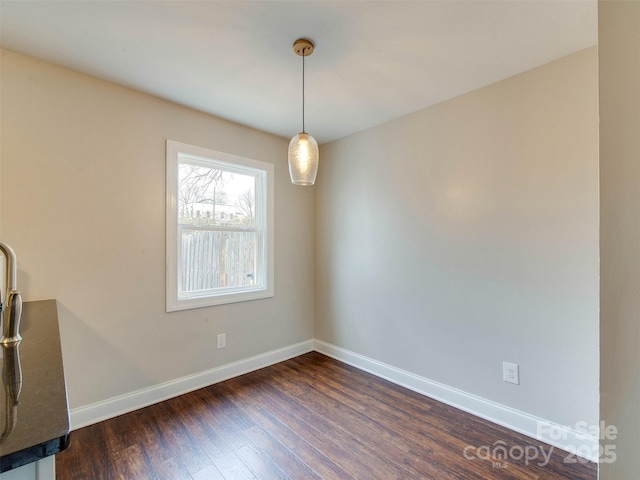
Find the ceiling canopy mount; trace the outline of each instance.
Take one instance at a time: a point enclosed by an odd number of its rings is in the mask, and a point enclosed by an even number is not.
[[[308,56],[312,54],[314,50],[314,45],[312,41],[304,38],[300,38],[294,42],[293,48],[295,53],[300,56]]]

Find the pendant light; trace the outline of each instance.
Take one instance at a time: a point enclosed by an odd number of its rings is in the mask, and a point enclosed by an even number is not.
[[[288,151],[288,159],[290,176],[293,184],[306,186],[314,184],[318,168],[319,152],[318,145],[314,137],[305,132],[304,115],[304,73],[305,57],[311,55],[314,50],[314,45],[310,40],[304,39],[299,39],[294,42],[293,49],[297,55],[302,56],[302,131],[291,139]]]

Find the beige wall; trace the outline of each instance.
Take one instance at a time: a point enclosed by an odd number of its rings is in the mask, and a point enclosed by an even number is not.
[[[316,338],[467,392],[561,424],[598,423],[598,245],[597,55],[595,47],[441,104],[324,146],[318,184],[313,190],[294,187],[289,183],[285,156],[287,141],[90,77],[10,52],[2,52],[0,232],[19,254],[21,288],[27,299],[58,298],[71,406],[78,407],[221,365],[313,337],[314,305]],[[164,140],[169,138],[276,164],[276,298],[168,314],[164,312]],[[521,364],[521,386],[502,383],[501,366],[504,360]],[[227,332],[227,348],[217,351],[214,337]]]
[[[323,146],[316,201],[316,338],[373,359],[552,422],[573,426],[578,422],[598,423],[598,146],[597,53],[594,47],[446,102]],[[502,361],[519,363],[521,386],[502,382]]]
[[[3,50],[1,69],[2,110],[1,115],[1,229],[4,240],[15,248],[18,258],[20,287],[26,300],[56,298],[59,302],[64,357],[71,408],[82,406],[312,338],[313,332],[313,230],[314,190],[295,187],[289,183],[286,161],[287,141],[134,91]],[[276,283],[275,298],[166,314],[164,310],[165,251],[165,139],[171,139],[275,164]],[[227,348],[216,350],[216,334],[227,333]]]
[[[600,479],[605,480],[640,479],[640,1],[599,1],[600,158],[601,226],[600,236],[601,254],[601,311],[600,318],[601,352],[600,382],[601,388],[600,413],[602,421],[617,428],[618,438],[601,438],[601,447],[615,448],[616,461],[612,463],[602,462],[600,468]]]

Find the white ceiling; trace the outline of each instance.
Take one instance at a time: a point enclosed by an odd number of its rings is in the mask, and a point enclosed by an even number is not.
[[[306,128],[321,144],[412,112],[535,67],[597,43],[597,0],[575,0],[303,1],[53,1],[0,1],[0,46],[43,59],[285,137],[291,137],[301,129],[301,100],[302,58],[293,53],[292,44],[299,36],[313,39],[317,49],[306,61]]]

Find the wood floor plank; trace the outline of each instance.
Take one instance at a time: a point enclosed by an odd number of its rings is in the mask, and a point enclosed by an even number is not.
[[[273,381],[268,384],[264,382],[255,382],[251,391],[252,398],[261,405],[268,409],[270,413],[284,423],[300,437],[320,451],[328,451],[334,462],[338,464],[349,464],[349,470],[358,473],[350,475],[359,478],[375,478],[379,474],[388,475],[380,478],[393,478],[403,473],[392,464],[387,463],[375,457],[369,457],[361,452],[362,442],[353,432],[339,431],[334,431],[330,420],[321,417],[298,401],[295,395],[283,388],[274,388]],[[242,385],[245,381],[252,382],[253,377],[245,377],[239,377],[235,383]],[[234,395],[234,390],[228,389],[227,397]],[[258,372],[256,376],[260,376],[263,372]]]
[[[236,454],[241,460],[253,473],[255,478],[266,479],[278,479],[289,480],[298,478],[300,477],[292,477],[285,473],[274,461],[268,454],[264,454],[260,452],[252,445],[245,445],[236,451]]]
[[[199,419],[211,441],[221,453],[227,453],[232,452],[240,448],[246,444],[246,440],[242,434],[246,429],[252,426],[243,413],[218,389],[205,388],[194,392],[191,401],[195,398],[196,402],[205,407],[200,410]]]
[[[160,460],[154,461],[154,468],[158,475],[159,480],[192,480],[192,477],[184,465],[178,460],[172,457],[165,460]],[[218,480],[224,480],[221,475]]]
[[[197,444],[208,458],[206,462],[208,467],[213,464],[212,459],[223,455],[233,449],[227,446],[228,442],[221,442],[219,438],[225,438],[225,436],[220,434],[220,422],[211,418],[209,410],[206,405],[200,402],[194,402],[192,397],[181,396],[177,398],[173,405],[178,418],[188,433],[191,442]]]
[[[172,408],[170,399],[169,401],[154,405],[153,407],[166,410],[158,418],[159,436],[160,440],[185,467],[191,473],[199,471],[212,465],[211,460],[203,450],[200,444],[192,439],[187,428],[183,424],[180,420],[179,411]]]
[[[218,457],[214,459],[214,464],[226,480],[251,480],[255,478],[255,476],[251,470],[237,455],[236,451],[229,454]],[[242,448],[246,445],[244,444],[239,448]]]
[[[118,452],[116,463],[116,468],[119,474],[119,478],[125,480],[143,478],[150,480],[157,480],[158,476],[144,452],[144,446],[140,445],[134,444]]]
[[[279,388],[263,393],[269,396],[268,408],[271,413],[289,426],[301,437],[313,445],[319,450],[331,452],[331,458],[352,476],[365,479],[378,478],[397,478],[406,473],[393,462],[389,461],[383,451],[373,452],[369,443],[371,439],[363,437],[361,430],[367,430],[364,426],[355,422],[350,423],[350,428],[345,428],[331,417],[339,416],[337,411],[328,416],[324,416],[305,405],[293,397],[286,398]],[[407,465],[410,474],[416,475],[418,472],[411,472],[413,466]]]
[[[68,480],[84,480],[88,478],[95,478],[92,466],[96,463],[100,466],[100,470],[106,470],[105,466],[110,462],[107,459],[109,452],[105,444],[105,439],[104,435],[97,435],[91,438],[89,429],[82,429],[72,436],[72,446],[77,442],[90,447],[83,453],[78,449],[68,449],[69,454],[62,456],[56,456],[56,467],[58,471],[63,471],[68,472]],[[84,454],[94,458],[95,462],[86,462]],[[98,424],[93,426],[95,430],[102,430],[102,424]]]
[[[72,432],[71,446],[56,457],[57,479],[62,480],[107,480],[123,478],[127,480],[262,480],[266,479],[379,480],[395,479],[456,480],[597,480],[597,467],[592,462],[567,464],[565,452],[398,386],[318,353],[312,352],[281,363]],[[549,462],[511,458],[503,459],[490,455],[485,458],[465,458],[465,448],[495,447],[501,441],[509,449],[538,448],[551,453]]]
[[[278,474],[288,478],[297,479],[301,478],[321,480],[321,478],[291,450],[285,446],[268,432],[262,428],[257,427],[253,427],[245,433],[245,434],[255,448],[256,452],[260,453],[264,459],[268,459],[278,467]],[[240,458],[253,469],[247,462],[243,456],[239,454]],[[254,471],[257,477],[261,477],[255,470]]]
[[[157,462],[170,462],[172,460],[177,463],[174,456],[176,454],[167,445],[161,427],[161,417],[169,414],[169,412],[164,410],[162,405],[155,405],[135,412],[135,421],[130,423],[135,424],[136,443],[145,447],[146,454]],[[128,417],[124,415],[124,420]]]
[[[332,416],[334,425],[357,425],[360,429],[357,433],[359,437],[369,439],[368,449],[381,452],[380,457],[386,462],[396,462],[396,458],[405,458],[411,454],[416,458],[412,466],[404,466],[405,471],[416,478],[439,475],[441,479],[445,470],[439,465],[438,452],[444,446],[447,453],[451,448],[462,452],[464,445],[458,445],[457,438],[445,429],[438,429],[431,424],[425,429],[411,417],[402,416],[389,419],[389,408],[379,408],[379,406],[390,406],[379,401],[365,409],[358,408],[358,400],[351,401],[327,386],[326,382],[314,382],[305,386],[306,396],[313,396],[314,411],[324,418]],[[276,381],[285,389],[289,388],[289,378],[277,377]],[[413,438],[416,442],[407,442],[407,438]],[[448,455],[443,461],[448,460]]]
[[[319,478],[325,479],[329,478],[338,478],[342,480],[353,480],[352,476],[342,469],[330,458],[323,452],[317,449],[298,435],[284,423],[275,418],[258,404],[254,404],[247,409],[252,412],[257,424],[271,433],[289,450],[311,468]]]
[[[364,415],[382,424],[387,423],[392,436],[401,434],[402,438],[412,437],[416,442],[424,447],[435,447],[434,456],[427,453],[429,462],[436,467],[440,475],[436,478],[442,478],[451,465],[449,451],[462,452],[468,444],[480,446],[487,444],[487,432],[495,431],[490,445],[497,441],[505,440],[507,448],[528,446],[530,439],[521,442],[523,437],[505,429],[486,422],[470,415],[462,416],[454,409],[445,405],[435,402],[419,415],[403,416],[385,420],[385,413],[377,407],[389,405],[384,401],[377,401],[362,410]],[[354,408],[366,401],[359,393],[363,391],[362,386],[372,386],[366,382],[351,381],[350,388],[334,390],[325,387],[334,385],[325,370],[324,382],[317,387],[318,382],[309,383],[309,388],[321,388],[322,392]],[[494,472],[494,463],[499,463],[499,459],[494,457],[493,461],[487,461],[468,468],[481,478],[501,478],[505,475]],[[538,478],[539,473],[532,472],[528,465],[523,468],[516,462],[510,462],[511,472],[517,471],[519,478]],[[400,401],[404,404],[405,396],[418,395],[405,389],[398,390],[396,386],[393,397],[385,396],[386,400],[391,398],[394,406]],[[464,472],[454,469],[450,471],[452,478],[466,478]],[[407,422],[407,418],[426,420],[426,426],[414,420]],[[464,432],[464,436],[450,434],[450,431]],[[339,364],[338,370],[354,368]],[[414,451],[420,458],[425,458],[424,452]],[[348,392],[348,396],[342,396],[340,392]],[[327,362],[323,362],[323,367],[326,371]],[[350,400],[349,396],[355,396],[354,402]],[[381,411],[376,413],[376,407]],[[397,421],[404,418],[404,422]],[[448,453],[442,456],[443,451]],[[543,447],[548,450],[549,446]]]
[[[215,466],[211,466],[194,474],[190,477],[194,480],[225,480],[225,478],[219,470]]]

